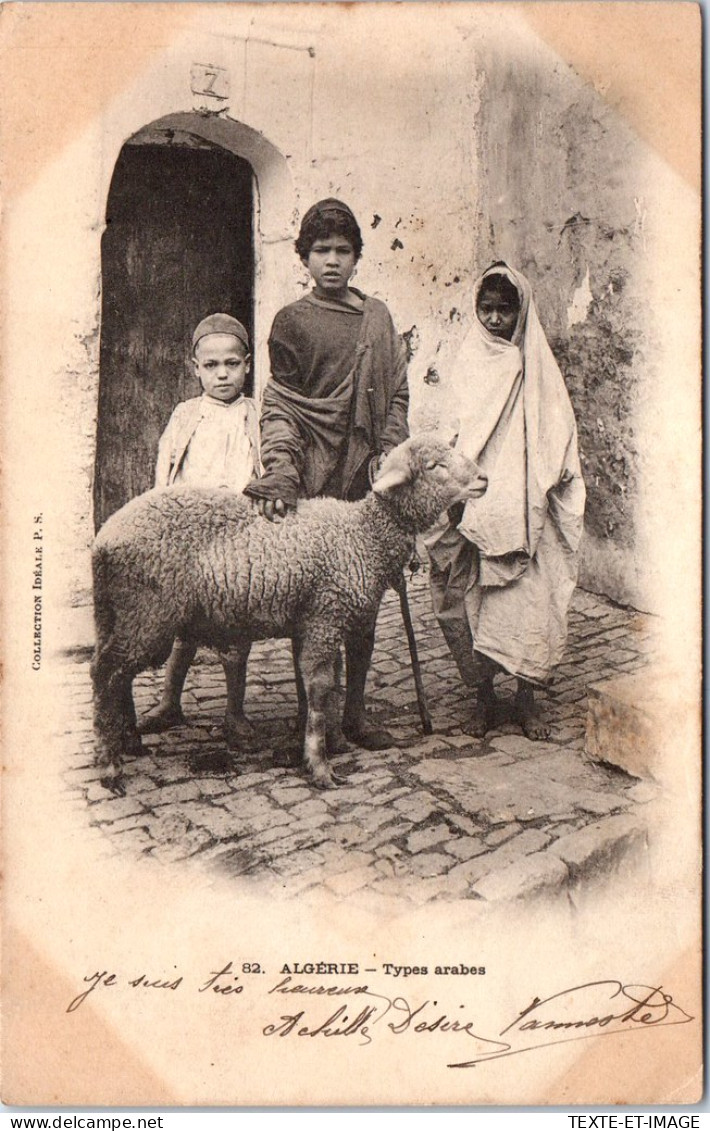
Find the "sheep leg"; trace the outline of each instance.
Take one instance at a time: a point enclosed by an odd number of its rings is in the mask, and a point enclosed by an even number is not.
[[[350,746],[342,729],[340,717],[340,687],[342,668],[342,659],[340,649],[338,649],[334,663],[333,687],[328,699],[326,711],[326,750],[329,755],[347,752]],[[307,715],[307,697],[300,670],[299,659],[299,641],[294,637],[292,645],[298,704],[297,733],[300,751],[305,738]]]
[[[342,729],[341,718],[341,704],[343,663],[342,652],[340,647],[336,654],[334,666],[334,680],[332,693],[329,698],[326,723],[326,747],[329,755],[338,754],[346,752],[351,748]]]
[[[374,622],[358,634],[349,634],[346,638],[346,694],[342,728],[345,738],[367,750],[382,750],[396,745],[394,738],[387,730],[372,723],[366,715],[364,697],[366,681],[374,648],[375,634]]]
[[[133,694],[132,678],[126,682],[124,689],[123,710],[125,723],[124,738],[124,748],[127,753],[133,756],[138,756],[144,752],[144,748],[137,725],[137,718]]]
[[[104,787],[119,795],[125,794],[125,786],[123,778],[123,753],[126,746],[130,746],[131,735],[138,737],[135,731],[135,713],[132,697],[132,676],[124,670],[114,668],[108,655],[97,656],[92,664],[91,674],[94,690],[94,722],[97,741],[96,765],[106,771],[100,780]]]
[[[326,736],[328,712],[334,692],[335,670],[335,649],[321,639],[299,641],[298,650],[298,663],[305,690],[307,711],[303,750],[303,761],[306,772],[318,788],[327,788],[337,785],[340,781],[329,767],[326,754]]]
[[[229,751],[239,750],[253,741],[255,734],[254,727],[244,713],[244,703],[247,675],[247,663],[252,641],[247,641],[219,654],[225,675],[227,688],[227,702],[224,720],[224,733]]]

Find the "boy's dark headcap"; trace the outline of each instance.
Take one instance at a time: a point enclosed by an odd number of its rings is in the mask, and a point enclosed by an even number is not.
[[[339,212],[349,217],[352,222],[357,223],[355,216],[351,209],[345,204],[335,198],[326,198],[317,202],[309,208],[303,218],[302,226],[307,224],[317,216],[321,215],[327,212]]]
[[[250,348],[249,343],[249,337],[247,331],[243,325],[230,315],[223,313],[215,313],[204,318],[197,326],[192,337],[192,350],[194,354],[196,346],[201,339],[211,334],[226,334],[233,335],[242,342],[248,352]]]
[[[363,244],[361,232],[354,214],[346,204],[335,198],[324,198],[310,207],[304,215],[296,243],[296,250],[301,258],[307,258],[314,243],[330,234],[339,234],[344,236],[352,243],[357,259],[362,251]]]

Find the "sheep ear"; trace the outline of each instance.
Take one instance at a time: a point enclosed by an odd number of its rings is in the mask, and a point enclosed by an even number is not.
[[[410,481],[412,477],[410,464],[403,462],[387,468],[384,471],[375,481],[373,485],[373,491],[380,494],[389,490],[394,487],[402,485]]]

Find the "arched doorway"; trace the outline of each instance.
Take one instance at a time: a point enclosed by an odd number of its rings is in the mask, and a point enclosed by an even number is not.
[[[96,527],[129,499],[152,486],[158,439],[176,403],[200,392],[189,363],[190,340],[195,324],[207,314],[219,310],[230,312],[247,326],[253,341],[255,258],[254,218],[255,182],[253,164],[192,123],[192,115],[175,115],[140,131],[125,143],[116,162],[107,201],[106,226],[102,239],[102,306],[99,395],[94,490],[94,515]]]

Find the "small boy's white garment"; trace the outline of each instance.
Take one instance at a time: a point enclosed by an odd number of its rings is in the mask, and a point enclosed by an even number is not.
[[[242,397],[228,404],[203,396],[178,404],[160,440],[156,470],[156,487],[176,484],[207,487],[221,487],[241,492],[258,471],[258,419],[253,399]]]

